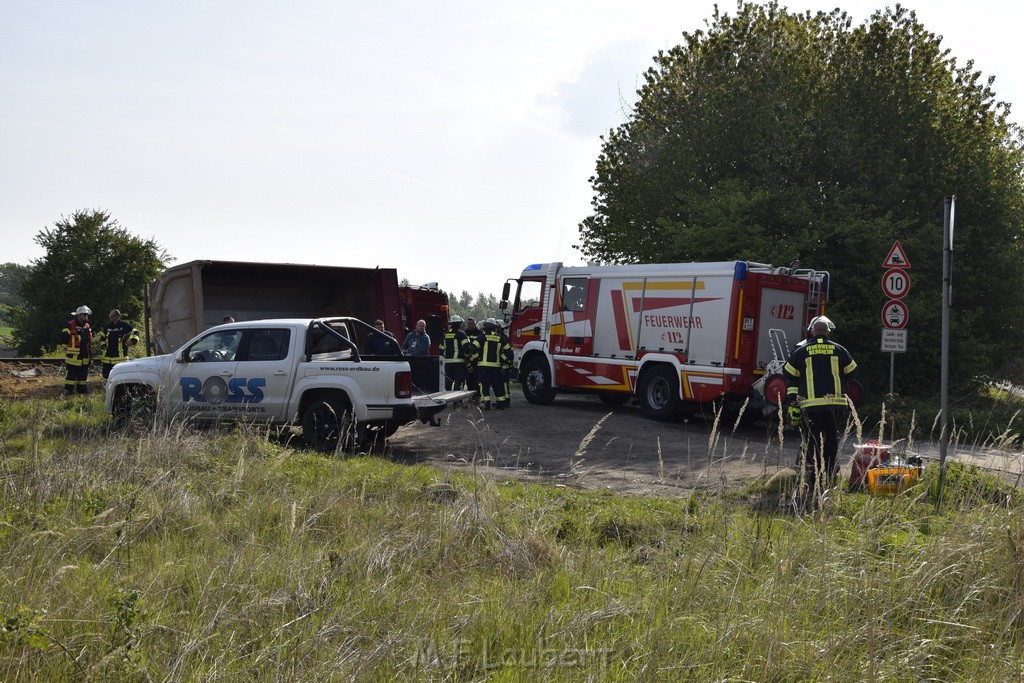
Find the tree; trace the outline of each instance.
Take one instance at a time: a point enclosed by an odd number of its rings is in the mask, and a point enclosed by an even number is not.
[[[22,304],[21,288],[30,271],[30,266],[9,262],[0,264],[0,323],[10,323],[10,308]]]
[[[34,240],[46,250],[46,256],[34,261],[21,289],[24,304],[13,309],[15,342],[21,355],[32,355],[56,345],[61,330],[73,311],[80,305],[87,305],[94,311],[93,321],[105,321],[108,311],[118,307],[126,319],[141,325],[144,302],[144,289],[158,276],[167,260],[166,255],[155,242],[133,236],[106,213],[95,211],[77,211],[69,218],[63,217],[50,229],[43,229]]]
[[[706,32],[683,33],[683,43],[656,56],[629,121],[605,136],[593,178],[593,213],[580,224],[581,250],[587,257],[609,262],[649,262],[747,259],[785,264],[798,257],[805,266],[832,272],[831,314],[838,321],[841,340],[851,348],[874,387],[887,385],[888,359],[879,352],[882,261],[895,238],[900,240],[911,259],[909,354],[899,357],[900,384],[904,391],[930,392],[938,388],[943,198],[957,194],[956,241],[955,262],[951,378],[961,388],[979,374],[999,372],[1001,363],[1024,350],[1019,321],[1024,310],[1020,232],[1024,219],[1024,149],[1020,129],[1009,121],[1009,104],[996,101],[991,78],[984,80],[969,61],[962,68],[910,11],[897,5],[856,28],[844,12],[792,14],[773,4],[738,3],[735,17],[716,10]]]
[[[495,295],[478,293],[475,299],[467,290],[463,290],[458,299],[454,295],[448,294],[449,306],[449,314],[454,315],[459,315],[464,318],[471,317],[475,318],[478,322],[490,317],[500,318],[502,314],[498,306],[498,300]]]

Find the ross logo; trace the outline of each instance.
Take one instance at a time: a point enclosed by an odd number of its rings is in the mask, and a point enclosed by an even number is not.
[[[214,404],[260,403],[264,397],[262,389],[266,384],[266,378],[236,378],[226,381],[222,378],[214,376],[209,378],[204,382],[195,377],[182,377],[179,381],[182,391],[182,401],[186,403],[192,401]]]

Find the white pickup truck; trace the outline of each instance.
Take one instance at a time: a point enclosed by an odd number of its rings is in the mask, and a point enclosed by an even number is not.
[[[417,420],[429,422],[450,403],[472,396],[470,391],[443,391],[443,359],[436,356],[367,356],[359,354],[360,342],[374,329],[355,318],[327,318],[319,319],[281,319],[239,322],[212,327],[171,354],[118,363],[111,371],[106,387],[106,409],[121,423],[137,411],[208,421],[242,421],[278,425],[300,425],[307,443],[318,450],[331,451],[363,445],[391,436],[400,426]]]

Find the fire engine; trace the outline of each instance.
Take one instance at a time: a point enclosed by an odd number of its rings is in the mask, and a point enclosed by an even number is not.
[[[710,402],[721,401],[737,408],[748,400],[748,408],[766,416],[785,398],[786,382],[780,373],[794,343],[802,339],[809,320],[824,312],[829,286],[829,273],[800,268],[796,260],[786,267],[743,261],[567,267],[559,262],[529,265],[519,278],[505,282],[501,304],[515,356],[514,363],[525,398],[532,404],[550,404],[558,392],[595,393],[608,405],[622,405],[635,396],[647,416],[660,420],[670,420]],[[512,284],[517,288],[510,302]]]

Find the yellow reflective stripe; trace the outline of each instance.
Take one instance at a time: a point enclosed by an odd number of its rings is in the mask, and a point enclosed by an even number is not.
[[[851,359],[850,363],[844,367],[843,371],[845,374],[849,374],[855,370],[857,366],[856,362]]]
[[[842,394],[841,379],[838,356],[834,355],[830,358],[831,363],[830,363],[832,372],[833,386],[833,391],[830,393]]]
[[[806,381],[806,390],[808,399],[813,399],[815,396],[814,388],[815,384],[814,372],[812,360],[810,356],[805,359]]]
[[[794,376],[799,377],[801,373],[797,368],[787,361],[783,368],[783,371],[788,373]]]
[[[801,401],[800,406],[803,408],[808,408],[822,406],[847,406],[847,400],[845,396],[838,396],[830,395],[828,396]]]

